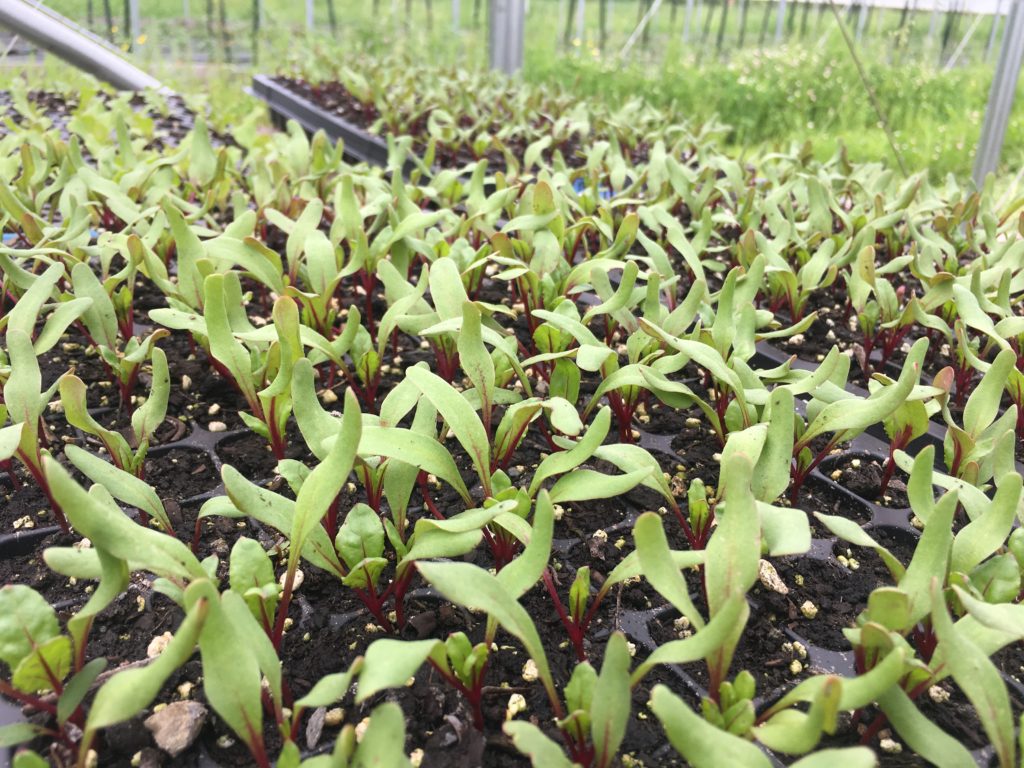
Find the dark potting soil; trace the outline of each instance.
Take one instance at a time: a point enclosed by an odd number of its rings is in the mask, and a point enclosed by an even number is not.
[[[729,670],[730,678],[742,670],[747,670],[754,676],[757,686],[757,696],[775,698],[779,691],[787,689],[810,674],[806,656],[783,631],[783,619],[768,606],[752,602],[750,614]],[[677,625],[678,613],[670,610],[660,612],[651,618],[648,624],[651,638],[657,646],[685,637],[690,630]],[[702,662],[683,665],[682,669],[703,689],[707,689],[709,679],[706,665]],[[707,616],[700,593],[693,593],[696,608]],[[791,666],[795,660],[800,663],[799,670]]]
[[[880,495],[885,460],[869,455],[843,455],[823,469],[835,482],[865,500],[886,507],[898,509],[905,509],[909,507],[906,484],[909,478],[907,474],[900,469],[895,470],[884,495]]]
[[[183,99],[176,95],[164,96],[165,105],[154,105],[144,94],[135,93],[127,101],[131,109],[152,119],[152,133],[148,138],[147,149],[159,150],[177,146],[195,126],[196,116],[186,105]],[[27,92],[26,97],[31,107],[43,116],[60,135],[62,140],[67,141],[71,136],[67,125],[81,105],[75,95],[43,90],[34,89]],[[1,91],[0,96],[0,116],[10,120],[16,125],[20,125],[33,116],[19,111],[8,91]],[[210,131],[211,142],[216,146],[235,143],[230,137]],[[94,98],[105,104],[111,104],[117,97],[102,90]],[[0,138],[10,132],[4,122],[0,120]]]
[[[219,484],[220,480],[212,459],[204,452],[179,448],[175,448],[147,457],[145,463],[146,479],[156,490],[160,498],[180,502],[211,490]]]

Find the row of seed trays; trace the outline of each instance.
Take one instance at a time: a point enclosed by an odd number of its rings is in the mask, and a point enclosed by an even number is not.
[[[14,766],[585,766],[1017,766],[1024,683],[1022,440],[1024,436],[1024,244],[1020,201],[1000,210],[991,195],[836,158],[816,163],[805,148],[741,163],[715,149],[717,129],[637,120],[621,132],[564,98],[544,118],[577,117],[558,152],[507,149],[442,163],[416,154],[417,136],[396,137],[389,167],[350,166],[342,146],[291,124],[285,132],[213,138],[202,119],[186,135],[163,135],[147,118],[125,121],[122,106],[66,104],[63,134],[45,113],[6,123],[0,146],[2,392],[0,542],[0,745]]]

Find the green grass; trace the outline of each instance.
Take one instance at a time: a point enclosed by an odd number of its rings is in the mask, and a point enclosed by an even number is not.
[[[854,161],[893,160],[890,148],[830,11],[791,2],[784,46],[774,47],[775,4],[749,0],[743,48],[739,48],[741,12],[739,1],[728,9],[722,26],[722,3],[698,2],[687,45],[682,44],[686,0],[668,1],[626,58],[618,56],[647,0],[611,0],[602,42],[598,0],[588,0],[584,39],[578,39],[569,0],[532,0],[527,25],[525,80],[567,88],[584,98],[620,102],[640,95],[657,105],[673,105],[698,122],[716,117],[734,128],[727,138],[733,151],[751,153],[811,140],[818,156],[831,156],[842,142]],[[461,0],[460,33],[453,34],[449,0],[334,0],[336,27],[330,29],[326,0],[317,0],[317,34],[305,36],[305,3],[294,0],[265,0],[263,27],[254,37],[252,0],[223,0],[227,29],[219,25],[220,0],[213,0],[212,38],[208,35],[207,0],[191,0],[191,22],[182,21],[182,0],[141,0],[144,41],[133,49],[142,64],[176,88],[214,106],[225,123],[242,120],[254,103],[239,92],[252,73],[298,65],[308,68],[312,61],[358,60],[364,56],[402,50],[416,64],[486,66],[486,0],[475,19],[475,0]],[[857,46],[908,167],[929,170],[933,178],[969,176],[992,75],[992,64],[984,62],[990,18],[977,23],[954,68],[944,72],[935,65],[949,56],[973,23],[972,17],[940,16],[930,37],[931,14],[875,9]],[[1011,173],[1024,161],[1024,100],[1017,99],[1004,150],[1004,172]],[[51,0],[51,7],[83,23],[88,22],[88,0]],[[122,2],[110,0],[116,27],[113,39],[124,44]],[[103,2],[93,0],[93,29],[104,34]],[[852,35],[859,20],[855,11],[846,17]],[[758,46],[762,27],[766,30],[764,48]]]

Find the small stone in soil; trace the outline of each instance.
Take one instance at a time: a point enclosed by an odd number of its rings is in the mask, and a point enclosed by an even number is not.
[[[160,749],[174,757],[182,753],[195,741],[205,722],[207,714],[206,706],[194,701],[178,701],[170,704],[146,719],[145,725],[153,733],[154,741]]]

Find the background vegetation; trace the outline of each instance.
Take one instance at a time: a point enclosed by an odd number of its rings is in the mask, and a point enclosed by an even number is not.
[[[602,28],[599,0],[588,0],[581,39],[572,0],[530,0],[524,79],[568,89],[583,98],[620,102],[640,95],[658,106],[673,103],[698,122],[716,118],[732,127],[727,141],[738,153],[759,153],[811,140],[817,156],[830,156],[841,142],[853,160],[892,160],[892,153],[829,7],[790,1],[781,45],[774,45],[776,3],[745,0],[699,2],[686,34],[685,0],[668,0],[625,56],[621,52],[650,0],[608,0]],[[142,0],[141,38],[128,40],[122,0],[109,0],[112,25],[107,27],[104,3],[99,0],[52,0],[48,5],[127,48],[158,76],[199,101],[211,101],[218,122],[235,123],[260,105],[241,92],[253,72],[299,67],[316,76],[329,76],[336,61],[350,63],[381,53],[402,52],[411,63],[444,66],[487,66],[487,0],[462,0],[457,34],[447,0],[316,0],[314,34],[306,35],[304,2],[264,0],[261,20],[256,18],[254,0]],[[933,178],[969,176],[1003,26],[999,26],[990,51],[991,16],[875,8],[865,10],[863,25],[857,5],[840,9],[896,137],[897,146],[911,170],[928,168]],[[1024,107],[1018,98],[1004,149],[1004,174],[1013,177],[1024,161]]]

